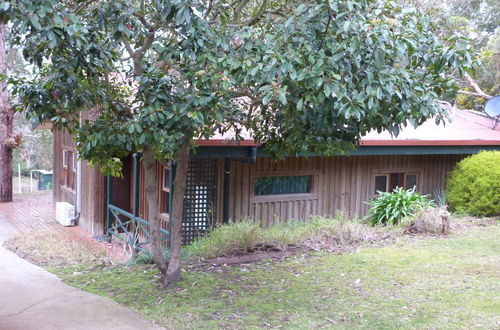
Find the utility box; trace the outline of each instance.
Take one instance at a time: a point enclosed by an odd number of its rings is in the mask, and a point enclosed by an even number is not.
[[[51,190],[53,187],[53,173],[52,171],[42,170],[31,170],[34,174],[36,179],[38,179],[38,190]]]
[[[60,223],[61,225],[66,226],[73,226],[74,224],[75,212],[75,207],[69,203],[65,202],[56,202],[56,221]]]

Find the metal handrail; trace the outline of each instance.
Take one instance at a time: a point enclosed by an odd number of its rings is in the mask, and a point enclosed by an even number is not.
[[[117,207],[111,204],[108,204],[108,210],[111,214],[115,220],[115,224],[123,231],[123,233],[119,232],[112,226],[108,226],[108,234],[116,237],[120,239],[124,239],[118,234],[126,234],[127,240],[127,244],[130,244],[134,249],[145,250],[141,247],[151,243],[152,239],[151,235],[149,232],[149,227],[152,225],[147,221],[135,216],[131,213]],[[161,240],[168,241],[170,234],[167,230],[160,228],[160,233],[163,234]],[[139,230],[143,230],[142,231],[148,240],[139,243],[137,234]],[[134,235],[130,237],[128,228],[127,228],[129,224],[133,224],[135,230]],[[124,221],[120,218],[120,214],[128,218],[128,220]]]

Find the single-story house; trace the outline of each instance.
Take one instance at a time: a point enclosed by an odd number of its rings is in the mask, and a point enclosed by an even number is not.
[[[222,137],[196,141],[199,145],[190,162],[184,207],[183,234],[185,243],[204,233],[214,224],[250,218],[261,221],[263,226],[290,219],[305,221],[312,215],[332,216],[338,211],[344,211],[353,216],[364,216],[368,208],[366,202],[373,198],[377,191],[390,191],[396,187],[413,188],[424,194],[434,195],[444,191],[448,174],[460,159],[483,150],[500,150],[500,127],[494,129],[492,120],[479,114],[461,110],[453,110],[451,123],[437,126],[432,119],[417,128],[405,127],[397,138],[385,132],[380,133],[372,132],[362,138],[356,151],[348,155],[329,157],[307,155],[276,161],[268,157],[264,149],[249,138],[237,144]],[[139,157],[132,155],[124,160],[123,179],[104,177],[97,169],[88,167],[86,161],[79,161],[76,156],[75,142],[69,134],[54,130],[54,202],[66,201],[75,206],[78,214],[78,224],[95,236],[104,235],[117,219],[131,218],[144,219],[147,212],[143,182],[143,172]],[[168,232],[168,216],[170,212],[171,184],[174,171],[169,161],[157,162],[157,193],[165,228]]]

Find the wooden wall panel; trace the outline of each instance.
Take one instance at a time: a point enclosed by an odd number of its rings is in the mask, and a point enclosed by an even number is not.
[[[334,216],[337,211],[347,212],[351,216],[361,217],[365,215],[368,209],[367,201],[374,197],[374,177],[376,173],[387,172],[418,172],[417,190],[422,193],[431,195],[440,189],[444,189],[446,177],[456,163],[467,155],[394,155],[390,156],[340,156],[327,158],[313,157],[288,158],[280,161],[274,161],[268,158],[258,158],[255,164],[233,161],[231,165],[231,182],[230,215],[233,222],[249,217],[262,222],[262,226],[266,227],[278,221],[285,221],[291,219],[302,221],[306,220],[312,215]],[[273,196],[255,198],[253,191],[253,183],[256,177],[264,175],[300,175],[305,173],[314,175],[313,192],[312,196],[297,198]]]
[[[79,221],[79,225],[86,229],[92,236],[97,236],[105,234],[105,223],[106,219],[105,208],[105,178],[99,171],[97,168],[90,168],[86,161],[82,161],[82,207]]]
[[[81,166],[82,174],[82,200],[80,217],[77,224],[82,227],[92,235],[100,235],[104,234],[105,226],[105,203],[104,199],[105,193],[104,178],[100,173],[98,169],[88,167],[87,161],[83,161]],[[54,138],[53,149],[53,196],[54,202],[67,202],[76,206],[76,191],[66,188],[61,185],[62,179],[62,153],[64,149],[76,151],[76,144],[71,135],[64,131],[54,130],[53,131]]]

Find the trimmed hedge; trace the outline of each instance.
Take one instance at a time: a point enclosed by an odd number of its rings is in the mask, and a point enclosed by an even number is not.
[[[484,151],[466,158],[459,162],[454,170],[451,172],[447,182],[446,196],[449,204],[450,210],[457,212],[478,216],[489,216],[500,215],[500,151]]]

